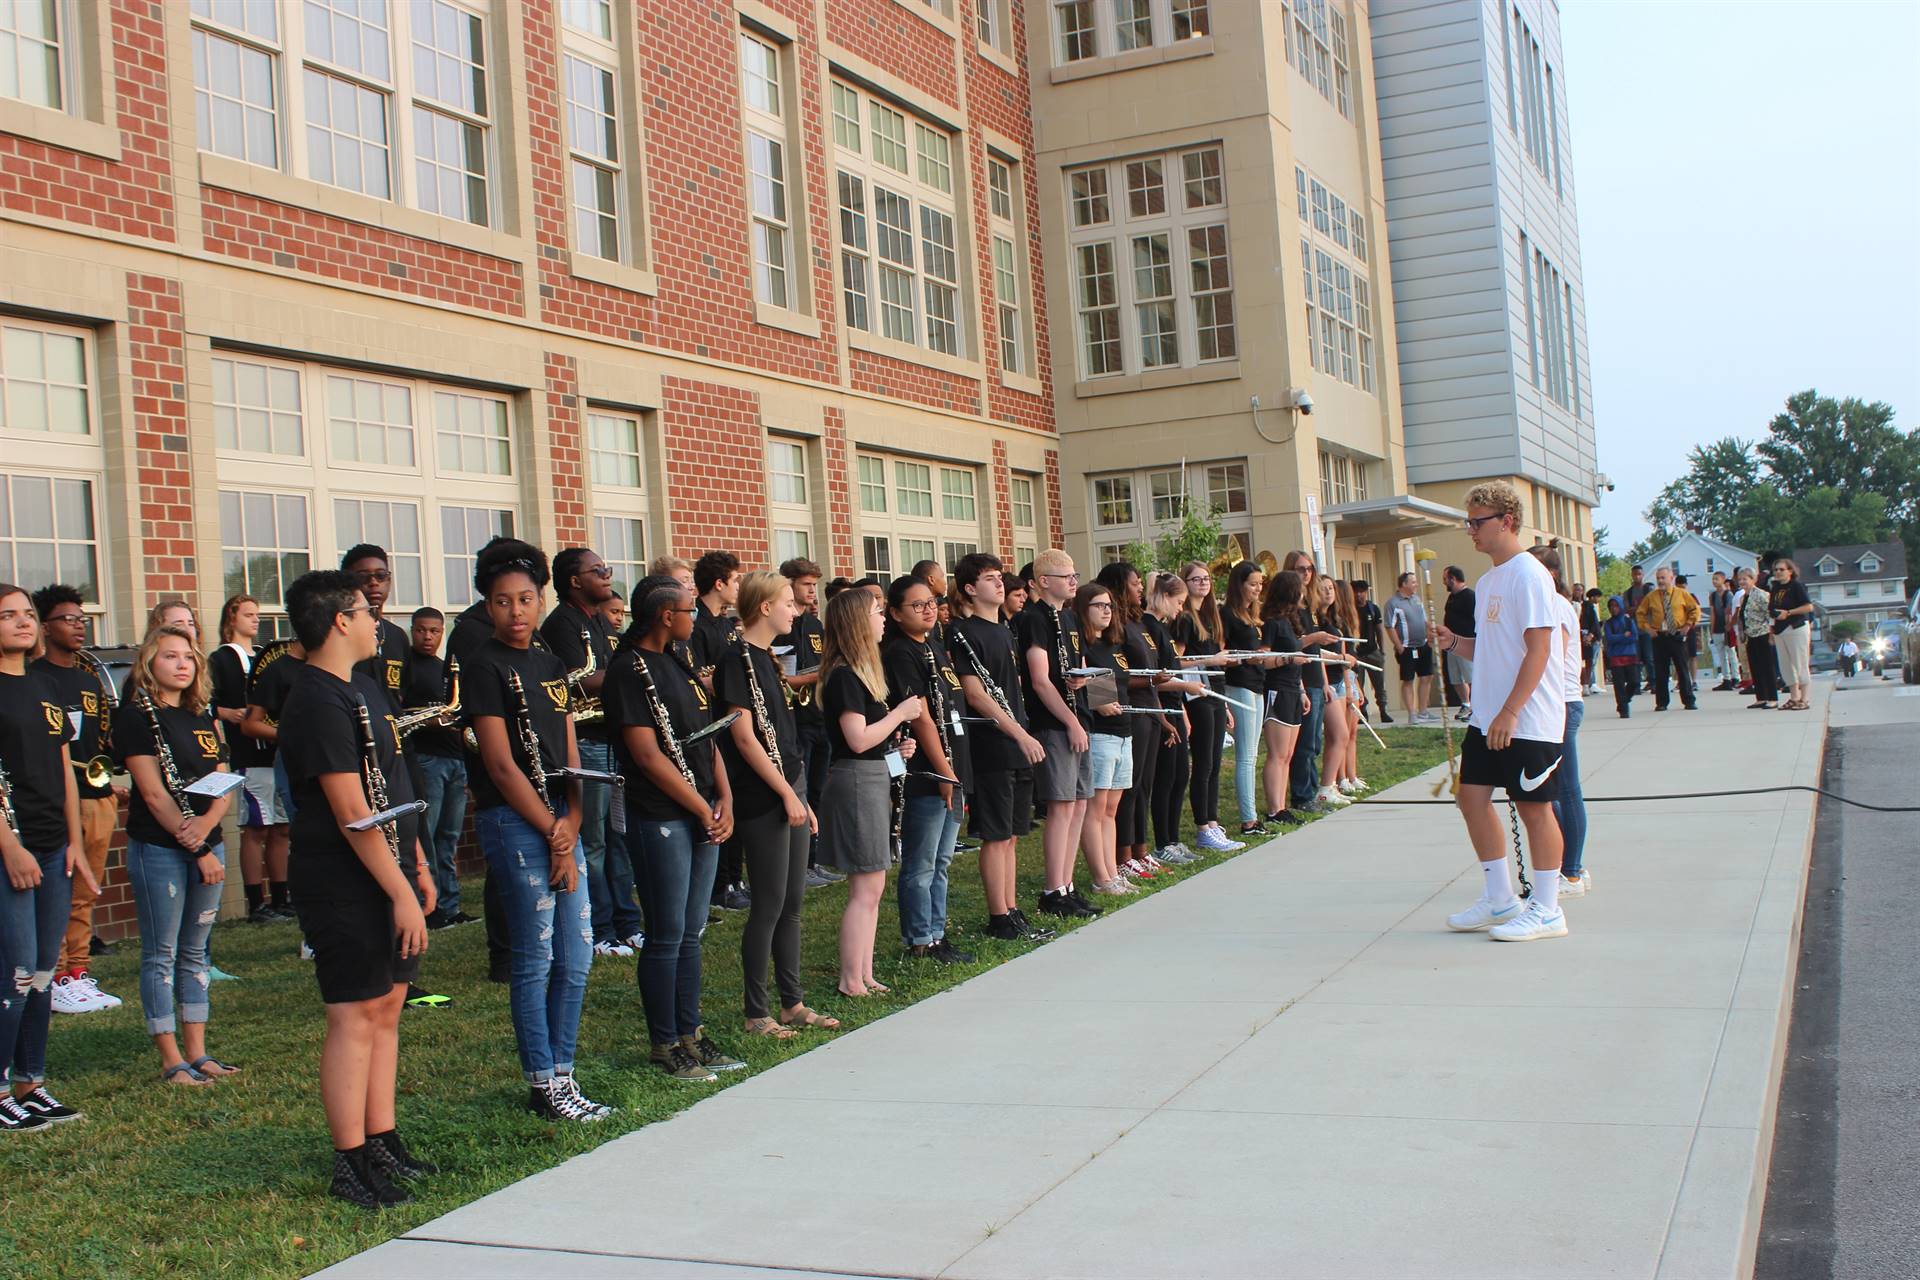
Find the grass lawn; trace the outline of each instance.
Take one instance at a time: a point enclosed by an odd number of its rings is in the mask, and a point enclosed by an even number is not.
[[[126,1000],[120,1010],[55,1019],[49,1059],[54,1092],[87,1112],[86,1121],[0,1143],[0,1168],[8,1211],[0,1221],[0,1272],[18,1277],[290,1277],[304,1275],[405,1232],[458,1206],[693,1104],[716,1090],[819,1044],[829,1033],[807,1033],[784,1044],[740,1033],[739,914],[728,914],[707,932],[705,1007],[710,1032],[751,1066],[708,1086],[675,1083],[646,1064],[647,1039],[631,961],[603,960],[591,974],[577,1071],[590,1096],[620,1108],[604,1125],[558,1128],[527,1114],[503,987],[486,982],[483,929],[478,924],[434,934],[423,972],[427,986],[455,998],[451,1007],[404,1013],[400,1078],[401,1127],[412,1145],[443,1168],[406,1207],[370,1214],[324,1198],[331,1157],[314,1079],[324,1025],[310,967],[298,959],[295,927],[219,924],[211,944],[214,961],[243,980],[214,986],[210,1048],[245,1071],[200,1091],[162,1086],[137,1005],[138,942],[129,939],[93,967],[103,986]],[[854,1002],[836,994],[837,924],[846,891],[837,885],[808,895],[803,956],[810,1001],[852,1029],[1000,964],[1030,948],[983,938],[984,909],[975,864],[964,853],[954,863],[950,909],[956,941],[979,960],[949,969],[902,958],[891,888],[879,922],[877,971],[892,995]],[[1361,776],[1384,788],[1443,759],[1440,730],[1395,727],[1385,753],[1366,740],[1361,747]],[[1038,832],[1020,843],[1021,900],[1030,908],[1041,878]],[[1153,893],[1220,860],[1218,855],[1140,886]],[[1229,754],[1222,819],[1233,826]],[[463,889],[478,913],[478,880]],[[1110,909],[1139,899],[1101,900]]]

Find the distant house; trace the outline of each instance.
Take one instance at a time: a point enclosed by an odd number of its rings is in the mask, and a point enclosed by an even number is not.
[[[1905,548],[1900,541],[1806,548],[1790,553],[1827,625],[1841,618],[1857,619],[1869,634],[1877,622],[1905,616],[1904,582],[1907,575]]]
[[[1643,570],[1649,583],[1654,581],[1656,569],[1665,567],[1687,577],[1689,589],[1704,602],[1706,594],[1711,588],[1711,574],[1717,571],[1731,575],[1740,568],[1756,568],[1757,553],[1702,534],[1690,533],[1638,562],[1637,566]]]

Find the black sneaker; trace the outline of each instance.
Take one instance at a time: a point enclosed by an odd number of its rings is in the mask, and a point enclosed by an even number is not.
[[[1240,825],[1239,832],[1240,837],[1260,837],[1272,834],[1271,830],[1261,822],[1257,821]]]
[[[52,1124],[84,1119],[84,1113],[59,1102],[42,1087],[37,1087],[15,1101],[30,1114],[40,1116]]]
[[[327,1195],[369,1210],[383,1207],[362,1172],[365,1159],[365,1148],[351,1152],[335,1149],[332,1175]]]
[[[1394,717],[1382,710],[1379,717],[1380,723],[1387,724],[1395,723]]]
[[[1057,931],[1035,925],[1029,920],[1019,908],[1015,907],[1010,909],[1009,915],[1023,932],[1024,940],[1039,941],[1049,940],[1057,936]]]
[[[1104,908],[1096,906],[1086,899],[1076,887],[1070,887],[1066,892],[1069,901],[1075,909],[1074,914],[1083,918],[1097,917],[1102,914]]]
[[[972,953],[961,951],[953,947],[949,941],[943,937],[935,942],[930,949],[931,958],[944,965],[951,965],[972,963],[976,958]]]
[[[1024,939],[1027,935],[1012,914],[989,916],[986,926],[985,932],[988,937],[1005,941],[1015,941]]]
[[[1037,901],[1037,909],[1044,913],[1065,917],[1077,915],[1078,913],[1073,903],[1066,893],[1058,891],[1047,891],[1040,895]]]
[[[439,1173],[438,1166],[413,1154],[400,1138],[395,1129],[376,1136],[369,1136],[365,1150],[370,1164],[391,1180],[414,1180]]]
[[[675,1080],[692,1083],[706,1083],[715,1081],[718,1076],[700,1063],[682,1042],[675,1041],[667,1044],[653,1046],[648,1060]]]
[[[532,1113],[546,1120],[588,1123],[599,1122],[605,1118],[605,1113],[582,1098],[576,1098],[574,1090],[558,1076],[543,1083],[530,1086],[527,1106]]]
[[[700,1028],[693,1036],[685,1038],[681,1042],[701,1066],[716,1072],[725,1072],[745,1069],[747,1064],[725,1053],[706,1035],[704,1028]]]
[[[726,888],[716,903],[722,910],[733,911],[748,910],[751,905],[751,894],[743,885],[733,885]]]
[[[450,917],[449,924],[454,925],[462,925],[477,922],[478,918],[463,911],[457,911]]]
[[[552,1078],[555,1088],[564,1092],[577,1104],[595,1113],[597,1118],[603,1118],[613,1115],[616,1109],[609,1105],[599,1103],[585,1097],[578,1084],[576,1076],[569,1074],[557,1074]]]
[[[89,956],[103,956],[115,954],[116,950],[114,946],[103,939],[96,933],[91,936],[89,944]]]
[[[9,1096],[0,1099],[0,1134],[25,1133],[43,1131],[51,1127],[52,1122],[45,1116],[35,1114]]]

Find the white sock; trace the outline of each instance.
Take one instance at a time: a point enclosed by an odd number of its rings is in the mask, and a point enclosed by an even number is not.
[[[1532,900],[1540,904],[1543,910],[1549,912],[1556,911],[1560,880],[1560,870],[1536,870],[1532,874]]]
[[[1508,862],[1502,857],[1489,861],[1480,862],[1480,867],[1485,878],[1485,899],[1495,907],[1503,906],[1515,900],[1516,896]]]

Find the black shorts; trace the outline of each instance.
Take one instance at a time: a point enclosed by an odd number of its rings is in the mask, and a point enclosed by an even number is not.
[[[1033,774],[1031,768],[1009,770],[976,771],[975,788],[967,793],[970,835],[983,841],[992,842],[1016,838],[1031,832],[1033,815]]]
[[[1433,650],[1431,645],[1404,647],[1396,654],[1400,679],[1406,681],[1433,675]]]
[[[1522,802],[1548,802],[1557,798],[1559,791],[1559,769],[1563,756],[1563,744],[1515,737],[1506,749],[1494,752],[1478,727],[1470,727],[1461,751],[1460,784],[1503,788],[1510,799]]]
[[[336,900],[296,896],[295,907],[304,940],[314,953],[314,970],[324,1004],[342,1004],[378,999],[389,994],[394,987],[411,983],[418,976],[419,958],[400,959],[394,929],[392,904],[386,899]]]
[[[1279,687],[1266,693],[1265,719],[1298,728],[1303,722],[1304,716],[1302,709],[1302,687],[1297,685]]]

